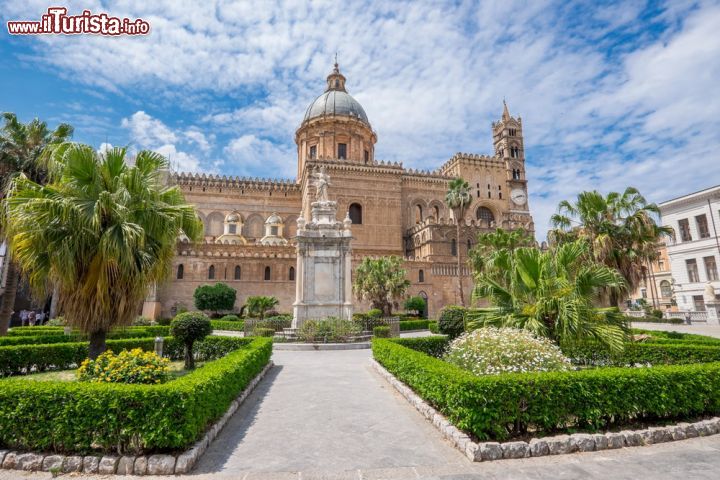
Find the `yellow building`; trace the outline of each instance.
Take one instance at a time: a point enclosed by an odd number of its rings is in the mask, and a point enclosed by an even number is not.
[[[534,233],[534,225],[529,211],[522,120],[511,116],[505,105],[500,119],[492,124],[493,155],[458,153],[432,172],[407,169],[400,163],[379,161],[375,157],[375,146],[378,138],[362,106],[346,91],[346,79],[336,65],[328,76],[325,91],[310,104],[295,134],[297,149],[297,175],[295,180],[279,180],[179,173],[170,175],[169,182],[180,186],[187,200],[197,206],[205,226],[205,238],[202,244],[179,242],[172,279],[157,289],[154,315],[171,316],[179,306],[192,307],[194,290],[200,285],[224,281],[238,291],[237,308],[251,295],[275,295],[280,301],[279,311],[290,312],[295,295],[295,275],[296,257],[294,240],[298,215],[308,218],[313,189],[309,186],[309,175],[323,165],[331,180],[328,197],[338,203],[338,212],[348,212],[353,224],[353,266],[368,256],[396,255],[404,258],[411,285],[408,295],[420,295],[428,300],[429,315],[434,316],[445,305],[459,302],[455,279],[457,253],[466,256],[478,233],[499,227],[507,229],[523,228]],[[443,201],[450,182],[454,177],[462,177],[472,186],[473,203],[462,222],[461,239],[456,238],[456,220]],[[468,270],[464,269],[464,285],[469,297],[471,282]],[[359,303],[356,312],[367,307]]]

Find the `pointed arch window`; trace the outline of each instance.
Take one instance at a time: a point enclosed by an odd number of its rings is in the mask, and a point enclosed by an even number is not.
[[[215,267],[216,266],[212,265],[209,267],[208,274],[208,279],[215,279]]]
[[[269,281],[271,278],[271,270],[270,266],[266,266],[264,270],[264,279],[265,281]]]
[[[289,269],[289,281],[295,281],[295,269],[292,265]]]
[[[183,264],[179,264],[177,268],[177,273],[176,278],[179,279],[183,279],[184,277],[184,266]]]
[[[425,280],[424,275],[424,270],[422,269],[420,269],[418,273],[418,282],[420,283],[424,283]]]
[[[452,239],[451,242],[451,255],[453,256],[457,256],[457,243],[456,239]]]
[[[417,224],[422,223],[423,217],[423,213],[422,206],[418,204],[418,205],[415,206],[415,223]]]
[[[357,203],[352,203],[349,207],[349,216],[351,220],[353,225],[358,225],[362,224],[362,206]]]
[[[241,268],[238,264],[238,266],[235,266],[234,273],[234,279],[236,280],[240,280],[241,278]]]

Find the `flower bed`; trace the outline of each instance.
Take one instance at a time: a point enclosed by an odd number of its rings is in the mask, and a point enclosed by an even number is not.
[[[29,382],[20,378],[0,379],[0,447],[45,451],[84,453],[94,451],[125,453],[171,451],[187,447],[200,437],[208,425],[222,415],[235,398],[269,362],[272,348],[271,339],[222,339],[225,345],[234,340],[239,348],[215,361],[207,363],[193,372],[166,384],[147,385],[100,384],[76,382]]]
[[[528,432],[554,432],[570,429],[598,430],[646,419],[672,419],[720,413],[720,363],[662,366],[647,368],[606,368],[564,372],[551,372],[476,376],[444,361],[408,347],[409,342],[375,338],[372,343],[373,355],[382,366],[442,413],[456,426],[481,440],[503,440],[524,435]]]

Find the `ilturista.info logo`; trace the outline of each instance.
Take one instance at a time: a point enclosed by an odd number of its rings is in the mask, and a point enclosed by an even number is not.
[[[80,15],[68,15],[66,7],[49,7],[38,21],[18,20],[7,22],[8,33],[12,35],[74,35],[87,34],[113,36],[130,35],[147,35],[150,31],[150,24],[139,17],[135,19],[114,17],[104,13],[93,14],[90,10],[84,10]]]

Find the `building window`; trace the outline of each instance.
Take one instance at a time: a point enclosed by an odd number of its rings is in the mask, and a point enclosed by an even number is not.
[[[688,276],[689,282],[695,283],[700,281],[699,278],[697,263],[695,259],[686,260],[686,265]]]
[[[694,294],[693,299],[694,310],[699,312],[704,311],[707,309],[705,307],[703,295],[695,295]]]
[[[468,253],[472,248],[472,244],[470,239],[468,239],[467,242],[467,247]]]
[[[417,224],[421,223],[423,219],[423,215],[422,206],[420,205],[416,205],[415,208],[415,223]]]
[[[658,260],[658,270],[660,271],[664,271],[664,260]]]
[[[339,143],[338,146],[338,159],[346,159],[347,157],[347,144],[343,143]]]
[[[438,206],[434,206],[433,209],[434,215],[434,219],[437,221],[439,221],[440,217],[440,211]]]
[[[647,290],[644,288],[642,288],[641,291],[641,297],[644,299],[648,298],[647,297]]]
[[[457,243],[456,239],[452,239],[451,242],[451,255],[453,256],[457,256]]]
[[[215,269],[214,265],[212,265],[209,267],[208,274],[208,279],[215,279]]]
[[[491,199],[491,191],[489,191],[487,192],[488,198],[489,199]]]
[[[349,216],[351,220],[353,225],[358,225],[362,224],[362,206],[356,203],[352,203],[349,208]]]
[[[689,227],[689,223],[688,219],[681,219],[680,221],[679,219],[679,224],[681,236],[682,241],[692,241],[692,238]]]
[[[709,233],[707,218],[705,214],[703,214],[695,217],[698,233],[700,238],[710,238],[710,231]]]
[[[670,298],[672,295],[672,291],[670,282],[666,280],[664,280],[660,282],[660,286],[661,296],[664,298]]]
[[[369,152],[370,151],[366,150],[364,152],[364,161],[366,164],[369,163]]]
[[[516,134],[516,130],[514,129],[509,129],[509,136],[515,136]]]
[[[264,279],[265,281],[269,281],[271,278],[271,271],[270,266],[266,266],[264,272]]]
[[[228,225],[229,229],[228,228],[229,234],[236,234],[237,232],[237,225],[235,224],[232,224]]]
[[[237,280],[241,280],[241,267],[239,266],[235,266],[234,273],[234,279]]]
[[[310,147],[310,158],[312,159],[316,159],[317,157],[317,147],[318,146],[314,145]]]
[[[707,276],[707,281],[718,281],[718,272],[716,263],[714,255],[708,257],[704,257],[704,263]]]
[[[499,192],[498,196],[499,194],[499,199],[502,199],[502,192]]]
[[[179,264],[177,268],[177,273],[176,278],[179,279],[183,279],[184,277],[184,266],[183,264]]]
[[[420,283],[424,283],[425,279],[424,278],[424,270],[420,269],[418,273],[418,282]]]
[[[289,280],[291,281],[295,281],[295,268],[291,266],[289,270]]]
[[[270,234],[273,236],[278,236],[279,228],[277,225],[274,225],[270,227]]]
[[[491,210],[486,207],[479,207],[476,211],[476,219],[485,221],[489,226],[494,220],[494,216]]]

